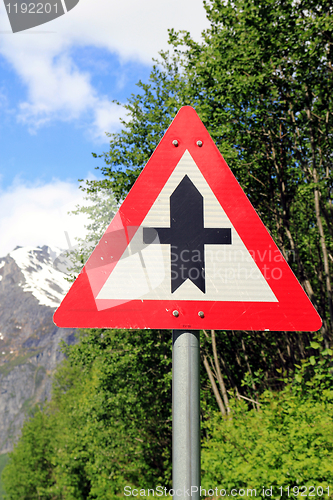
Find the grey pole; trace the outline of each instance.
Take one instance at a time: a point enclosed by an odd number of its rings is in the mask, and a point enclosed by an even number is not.
[[[172,445],[172,473],[174,496],[174,500],[184,500],[190,494],[193,500],[200,500],[200,351],[200,340],[199,331],[173,330],[173,362],[172,393],[172,424],[173,428]]]

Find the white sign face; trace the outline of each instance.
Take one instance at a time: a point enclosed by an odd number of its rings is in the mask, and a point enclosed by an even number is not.
[[[101,289],[96,299],[116,299],[133,300],[143,298],[149,300],[180,300],[278,302],[268,283],[235,229],[188,151],[187,149],[132,239],[128,247]],[[186,175],[203,197],[203,212],[204,228],[229,228],[231,232],[231,244],[204,244],[204,266],[205,290],[200,289],[194,282],[198,273],[196,262],[200,257],[195,249],[186,248],[178,253],[172,252],[169,244],[160,244],[157,232],[152,244],[144,244],[144,228],[170,228],[170,198]],[[184,273],[183,282],[176,290],[172,291],[171,284],[172,272]],[[171,263],[178,260],[178,270],[172,269]]]

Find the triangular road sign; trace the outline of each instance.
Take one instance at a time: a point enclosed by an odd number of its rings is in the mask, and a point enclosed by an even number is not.
[[[314,331],[322,327],[320,318],[215,145],[194,109],[184,106],[178,113],[99,243],[54,315],[54,322],[61,327],[202,329],[267,330]]]

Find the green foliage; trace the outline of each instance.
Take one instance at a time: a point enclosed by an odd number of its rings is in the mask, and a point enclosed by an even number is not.
[[[3,475],[8,500],[48,499],[52,500],[115,499],[127,485],[148,489],[160,484],[170,487],[171,459],[171,334],[158,331],[139,331],[91,330],[82,334],[81,342],[66,349],[70,359],[59,368],[55,378],[52,402],[42,411],[38,409],[33,418],[25,423],[20,441],[12,453]],[[314,341],[312,348],[317,352],[303,363],[280,391],[267,390],[260,397],[255,410],[236,398],[230,400],[232,411],[230,418],[222,418],[214,409],[214,405],[205,389],[205,376],[202,385],[202,409],[205,417],[202,423],[202,488],[218,487],[229,491],[233,488],[257,489],[257,496],[261,496],[262,488],[273,488],[274,498],[280,498],[279,487],[283,487],[283,498],[288,498],[287,487],[331,486],[333,478],[333,436],[331,431],[333,422],[333,403],[331,353],[318,350],[319,344]]]
[[[88,223],[85,227],[87,233],[85,239],[77,238],[77,245],[67,253],[73,265],[69,270],[75,277],[80,271],[106,230],[117,210],[117,205],[110,189],[102,186],[98,191],[89,189],[89,181],[84,182],[80,187],[86,194],[85,198],[86,204],[81,206],[79,205],[70,213],[74,215],[85,214],[88,218]]]
[[[328,368],[323,369],[323,363],[308,381],[307,391],[298,380],[297,373],[294,380],[280,392],[267,391],[260,397],[260,411],[253,409],[249,411],[244,402],[232,402],[232,418],[224,419],[218,413],[206,423],[208,438],[204,443],[202,452],[203,488],[215,485],[230,492],[231,488],[256,489],[258,497],[263,497],[262,488],[272,488],[273,498],[281,498],[281,488],[285,499],[291,496],[293,487],[310,486],[332,487],[333,475],[333,394],[332,387],[333,377]],[[314,497],[318,499],[321,495],[315,491]],[[328,497],[326,489],[323,494]],[[305,366],[299,371],[304,372]],[[291,492],[288,496],[288,486]]]
[[[315,400],[331,398],[333,394],[332,389],[333,374],[332,357],[333,352],[329,348],[322,350],[320,344],[313,340],[310,344],[310,348],[312,355],[305,359],[301,360],[301,365],[296,365],[296,372],[294,376],[294,380],[293,389],[295,393],[299,394],[303,397],[307,397],[308,394]]]
[[[109,491],[118,492],[126,480],[130,484],[139,484],[144,487],[161,480],[168,483],[170,476],[171,415],[171,333],[162,331],[138,330],[129,331],[123,330],[90,331],[90,329],[77,346],[70,348],[69,355],[72,364],[83,368],[83,375],[89,379],[90,393],[85,401],[75,411],[82,419],[82,440],[87,442],[87,453],[92,486],[91,494],[101,498]]]
[[[4,483],[9,500],[48,499],[80,500],[87,499],[110,499],[122,492],[125,485],[140,485],[143,489],[155,484],[170,484],[171,468],[171,333],[159,331],[90,330],[83,333],[79,344],[67,348],[68,361],[61,366],[55,376],[52,401],[43,412],[38,411],[34,417],[25,423],[20,441],[10,456],[10,461],[4,473]]]
[[[194,43],[189,33],[170,31],[170,42],[174,51],[172,57],[162,53],[161,63],[154,66],[148,85],[139,83],[140,93],[131,96],[127,104],[128,118],[121,133],[110,135],[110,151],[101,155],[106,164],[101,170],[105,177],[103,181],[92,181],[90,189],[106,185],[115,191],[118,201],[125,196],[180,106],[186,104],[194,106],[257,211],[323,319],[322,341],[328,348],[333,341],[332,267],[333,263],[332,158],[333,99],[330,90],[333,84],[332,59],[333,12],[331,2],[276,0],[259,3],[255,0],[238,0],[234,1],[208,0],[205,5],[210,27],[205,33],[203,42]],[[252,398],[265,389],[283,387],[283,377],[289,376],[307,355],[311,335],[294,333],[220,332],[218,338],[220,359],[224,358],[224,375],[228,389],[246,390]],[[205,341],[207,355],[212,347]]]
[[[178,110],[184,103],[194,106],[254,206],[323,319],[322,341],[327,349],[333,342],[332,267],[333,263],[332,160],[333,120],[332,77],[332,4],[326,0],[319,4],[313,1],[273,0],[262,3],[252,0],[221,1],[209,0],[205,4],[210,27],[205,33],[203,42],[195,43],[188,33],[169,32],[174,55],[161,54],[161,62],[154,66],[148,84],[139,82],[139,93],[130,97],[126,106],[128,115],[119,134],[110,134],[110,150],[98,156],[106,162],[100,169],[104,176],[103,181],[90,181],[88,189],[98,192],[103,186],[112,189],[118,201],[124,198]],[[224,375],[228,389],[248,390],[250,398],[268,388],[279,388],[283,386],[282,376],[289,376],[307,355],[311,335],[294,333],[220,332],[218,336],[219,359],[225,358]],[[211,352],[211,345],[205,341],[207,355]]]
[[[333,242],[332,192],[333,102],[331,89],[333,84],[332,59],[333,25],[332,20],[333,10],[332,3],[327,0],[318,3],[311,0],[269,0],[261,3],[254,0],[208,0],[205,4],[210,27],[205,34],[203,43],[195,43],[188,33],[170,33],[170,41],[179,53],[188,84],[186,88],[189,100],[193,103],[250,199],[324,319],[325,338],[332,340],[333,316],[331,285]]]
[[[47,414],[37,409],[34,416],[23,429],[21,438],[16,447],[15,451],[9,454],[9,462],[2,474],[2,478],[5,488],[6,494],[5,498],[9,500],[20,499],[37,499],[42,498],[46,500],[54,498],[49,493],[55,483],[53,471],[52,457],[54,453],[54,429],[52,423]]]
[[[2,472],[8,461],[8,454],[4,454],[0,455],[0,499],[2,500],[5,492],[3,487],[2,478]]]
[[[204,42],[195,43],[188,33],[176,33],[170,30],[170,42],[174,50],[173,57],[161,53],[161,63],[155,65],[148,84],[139,82],[140,93],[131,96],[126,107],[129,116],[119,134],[110,134],[110,150],[98,156],[105,160],[105,166],[100,168],[105,178],[101,181],[91,181],[88,189],[97,190],[104,186],[110,187],[118,201],[123,200],[181,105],[190,104],[194,106],[240,183],[323,318],[325,341],[332,341],[333,306],[332,301],[333,223],[332,194],[333,100],[331,90],[333,84],[332,59],[333,7],[328,0],[319,3],[312,0],[292,1],[269,0],[261,4],[254,0],[238,0],[234,1],[208,0],[205,4],[210,27],[204,34]]]
[[[222,422],[220,414],[210,421],[210,437],[204,445],[202,452],[203,488],[216,485],[229,491],[233,488],[256,489],[259,497],[263,488],[273,487],[274,498],[280,498],[280,492],[278,488],[282,486],[284,491],[282,498],[288,498],[287,487],[302,486],[321,486],[325,488],[332,485],[333,475],[333,442],[332,438],[333,410],[332,400],[321,402],[310,400],[301,400],[285,391],[277,395],[265,394],[261,400],[261,411],[249,410],[241,403],[234,407],[232,420]]]

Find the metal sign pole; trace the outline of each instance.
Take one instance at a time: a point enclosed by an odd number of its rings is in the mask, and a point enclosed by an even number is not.
[[[174,498],[180,500],[190,497],[194,500],[200,500],[200,331],[173,330],[173,353],[172,404],[173,433],[172,440],[172,474]]]

